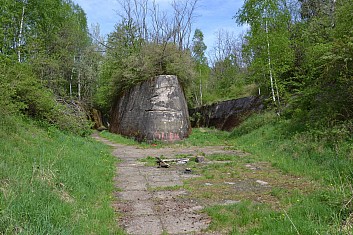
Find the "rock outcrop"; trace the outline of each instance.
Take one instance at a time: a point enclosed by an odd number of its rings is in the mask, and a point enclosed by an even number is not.
[[[189,110],[192,121],[192,127],[214,127],[218,129],[223,130],[229,131],[240,124],[242,121],[252,113],[263,109],[263,104],[261,98],[256,96],[251,96],[238,99],[231,100],[219,102],[214,104],[208,105],[193,109]]]
[[[91,112],[91,119],[93,120],[94,124],[93,128],[99,131],[106,130],[108,129],[103,125],[102,116],[101,112],[100,111],[96,109],[92,109]]]
[[[186,138],[190,134],[191,130],[187,105],[183,91],[176,76],[170,75],[161,75],[147,81],[143,82],[128,90],[117,99],[112,110],[111,121],[109,129],[111,132],[133,137],[140,141],[148,141],[159,140],[171,142],[177,141]]]

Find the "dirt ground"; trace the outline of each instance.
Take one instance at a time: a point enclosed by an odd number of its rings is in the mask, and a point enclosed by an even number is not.
[[[272,186],[278,187],[295,187],[303,183],[301,179],[283,175],[273,171],[268,163],[252,164],[243,164],[242,175],[246,176],[234,182],[221,182],[200,180],[197,192],[192,194],[183,189],[183,181],[192,178],[198,179],[199,175],[186,171],[186,165],[173,164],[170,168],[164,168],[146,165],[141,159],[162,156],[167,159],[177,156],[198,156],[202,151],[203,155],[219,154],[232,155],[245,158],[248,154],[240,151],[230,150],[223,146],[172,148],[140,148],[136,146],[130,146],[113,143],[101,137],[97,134],[93,134],[95,139],[113,147],[113,155],[121,160],[117,167],[115,182],[116,186],[116,210],[119,215],[119,225],[129,234],[135,235],[158,234],[218,234],[220,233],[205,232],[211,221],[207,214],[201,213],[204,207],[211,204],[227,204],[239,202],[237,195],[256,201],[276,204],[276,200],[268,193]],[[227,198],[217,197],[218,201],[212,200],[212,196],[216,195],[220,188],[226,193],[234,196]],[[206,187],[211,194],[210,200],[201,200]],[[266,172],[267,177],[263,178],[259,175],[259,171]],[[275,180],[280,176],[282,180]],[[216,188],[212,194],[212,187]]]

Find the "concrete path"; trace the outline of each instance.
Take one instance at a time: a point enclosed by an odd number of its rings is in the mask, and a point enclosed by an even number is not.
[[[161,168],[145,166],[139,159],[149,157],[158,157],[173,158],[177,155],[194,156],[203,155],[220,154],[245,157],[250,155],[241,151],[228,150],[223,146],[201,147],[191,147],[159,148],[140,148],[112,143],[96,134],[93,137],[113,147],[113,155],[122,160],[118,165],[115,181],[117,190],[116,195],[116,210],[118,214],[120,226],[129,234],[135,235],[184,234],[204,235],[217,234],[229,234],[229,231],[223,231],[222,228],[217,228],[217,232],[206,231],[211,221],[209,217],[202,212],[203,206],[198,203],[210,205],[236,203],[240,200],[249,200],[270,205],[274,208],[280,208],[280,201],[271,195],[272,188],[282,188],[286,191],[299,190],[307,192],[316,188],[311,182],[304,178],[286,174],[273,167],[267,162],[257,162],[249,163],[245,160],[233,170],[240,174],[229,182],[217,182],[224,191],[217,191],[217,200],[206,201],[193,198],[182,188],[183,180],[199,176],[185,173],[185,165],[172,164],[170,168]],[[198,191],[193,191],[191,195],[198,195]],[[197,190],[207,190],[206,186]],[[212,161],[207,161],[206,164],[212,164]],[[211,189],[209,193],[215,193]]]
[[[169,234],[180,234],[194,232],[207,228],[208,218],[197,212],[203,207],[177,198],[186,192],[180,190],[174,191],[152,191],[153,188],[173,187],[174,186],[182,185],[182,179],[191,176],[187,175],[182,175],[178,172],[170,169],[151,167],[145,167],[144,164],[137,161],[139,155],[132,155],[131,152],[136,152],[137,148],[131,151],[133,147],[125,146],[121,146],[114,150],[114,154],[124,161],[119,164],[116,185],[122,192],[117,193],[120,202],[118,205],[119,211],[123,212],[123,217],[121,223],[129,234],[161,234],[166,231]]]
[[[182,153],[191,153],[195,154],[201,149],[189,149],[183,150],[170,148],[158,149],[141,149],[134,146],[129,146],[112,143],[96,134],[92,137],[113,147],[113,155],[118,157],[122,160],[119,164],[117,168],[116,186],[119,192],[116,193],[117,197],[117,210],[121,215],[120,224],[128,234],[136,235],[159,234],[206,234],[200,231],[207,228],[211,220],[199,211],[204,208],[195,201],[179,197],[188,193],[183,190],[163,190],[164,187],[174,187],[183,184],[182,180],[192,177],[196,177],[195,175],[185,174],[182,171],[171,168],[146,167],[143,163],[137,160],[149,156],[172,156]]]

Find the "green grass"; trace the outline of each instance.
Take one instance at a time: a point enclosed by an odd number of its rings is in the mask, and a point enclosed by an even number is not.
[[[244,126],[250,126],[253,120],[262,119],[264,124],[246,134],[237,134],[242,132],[242,126],[231,134],[231,138],[234,138],[237,147],[250,152],[262,159],[269,161],[274,165],[284,171],[307,176],[315,180],[317,180],[327,185],[335,185],[339,186],[339,182],[353,184],[353,154],[352,150],[353,144],[351,140],[342,141],[333,148],[325,141],[316,138],[312,136],[313,130],[303,131],[299,125],[290,121],[292,120],[279,119],[268,114],[256,116],[256,118],[248,120]]]
[[[232,161],[227,163],[218,163],[200,166],[196,165],[192,166],[193,171],[202,177],[186,180],[184,188],[190,192],[190,198],[195,198],[206,203],[221,202],[225,200],[241,201],[231,205],[215,205],[206,207],[205,211],[211,216],[212,220],[209,229],[215,232],[231,234],[353,234],[352,224],[353,206],[353,190],[351,186],[353,182],[353,142],[348,139],[335,142],[318,138],[315,131],[307,128],[291,120],[279,117],[269,112],[251,117],[231,133],[219,132],[208,129],[193,130],[193,134],[190,139],[185,142],[191,145],[202,146],[207,143],[232,146],[230,148],[240,149],[250,153],[250,156],[240,158],[219,154],[206,156],[207,160],[218,161]],[[250,183],[260,178],[270,183],[271,188],[260,191]],[[243,167],[248,163],[259,166],[264,169],[252,171]],[[239,182],[236,189],[224,182]]]
[[[142,148],[152,148],[150,147],[157,148],[168,147],[191,146],[213,146],[217,145],[232,146],[232,139],[228,138],[230,132],[220,131],[215,129],[207,128],[196,128],[192,130],[191,135],[187,138],[181,141],[174,143],[169,143],[160,141],[156,141],[151,144],[144,142],[139,143],[132,138],[125,137],[121,135],[112,133],[105,131],[100,132],[100,136],[108,139],[116,143],[128,145],[137,145]]]
[[[139,143],[132,138],[128,138],[118,134],[111,133],[107,131],[102,131],[101,133],[100,131],[100,136],[101,136],[114,142],[127,145],[138,145]]]
[[[139,159],[138,161],[145,163],[145,166],[157,166],[157,160],[156,158],[151,156],[147,156],[146,158]],[[160,158],[163,159],[163,157]]]
[[[210,146],[223,145],[228,146],[231,144],[228,139],[229,133],[224,131],[220,131],[215,129],[205,128],[196,128],[192,130],[192,134],[186,139],[181,142],[182,145],[189,146]]]
[[[0,234],[124,234],[116,225],[116,216],[112,207],[114,187],[113,180],[115,170],[116,160],[110,153],[109,148],[102,144],[93,141],[90,137],[84,138],[63,133],[54,128],[40,128],[32,121],[12,116],[8,117],[0,116]]]
[[[140,148],[159,148],[164,147],[171,144],[158,141],[154,141],[153,143],[141,142],[136,141],[134,138],[132,138],[126,137],[119,134],[111,133],[107,131],[103,131],[99,133],[99,135],[113,142],[121,144],[133,146],[137,146]]]
[[[237,147],[254,155],[261,161],[267,161],[284,173],[305,177],[316,182],[321,186],[314,191],[301,194],[284,193],[277,188],[271,193],[278,197],[287,214],[279,221],[273,223],[262,220],[256,228],[250,228],[241,234],[352,234],[353,229],[344,229],[346,221],[353,212],[352,196],[353,170],[352,145],[351,140],[345,140],[335,144],[329,141],[318,138],[313,134],[316,130],[306,129],[301,124],[293,121],[279,118],[269,112],[251,118],[231,133],[230,138],[234,140]],[[270,213],[264,218],[271,218]],[[299,233],[293,227],[294,223]],[[289,224],[289,217],[293,224]]]
[[[212,218],[212,222],[209,229],[216,231],[226,230],[230,234],[290,234],[352,234],[342,232],[340,233],[337,224],[331,224],[335,221],[332,215],[336,212],[331,206],[322,202],[324,195],[320,192],[316,192],[305,198],[299,194],[290,195],[286,198],[291,203],[288,209],[273,210],[269,205],[246,200],[241,202],[229,205],[219,205],[207,207],[205,210]]]
[[[233,161],[237,159],[238,157],[233,155],[217,154],[211,154],[213,155],[208,155],[205,157],[209,160],[214,161]]]
[[[262,230],[260,233],[249,232],[259,230],[258,229],[265,220],[272,220],[273,223],[279,223],[278,219],[280,218],[279,214],[271,210],[268,206],[261,204],[248,201],[241,202],[224,206],[220,205],[212,206],[205,209],[205,211],[211,216],[213,220],[209,228],[209,229],[213,230],[226,232],[230,234],[245,234],[246,231],[250,234],[264,234]],[[271,233],[274,234],[287,234],[285,233]]]

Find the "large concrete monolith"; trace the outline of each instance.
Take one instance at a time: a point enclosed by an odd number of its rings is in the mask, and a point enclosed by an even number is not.
[[[140,141],[149,141],[159,140],[172,142],[184,139],[190,134],[191,130],[187,105],[183,91],[176,76],[172,75],[162,75],[141,83],[123,93],[116,101],[112,110],[110,130],[111,132],[133,137]]]

